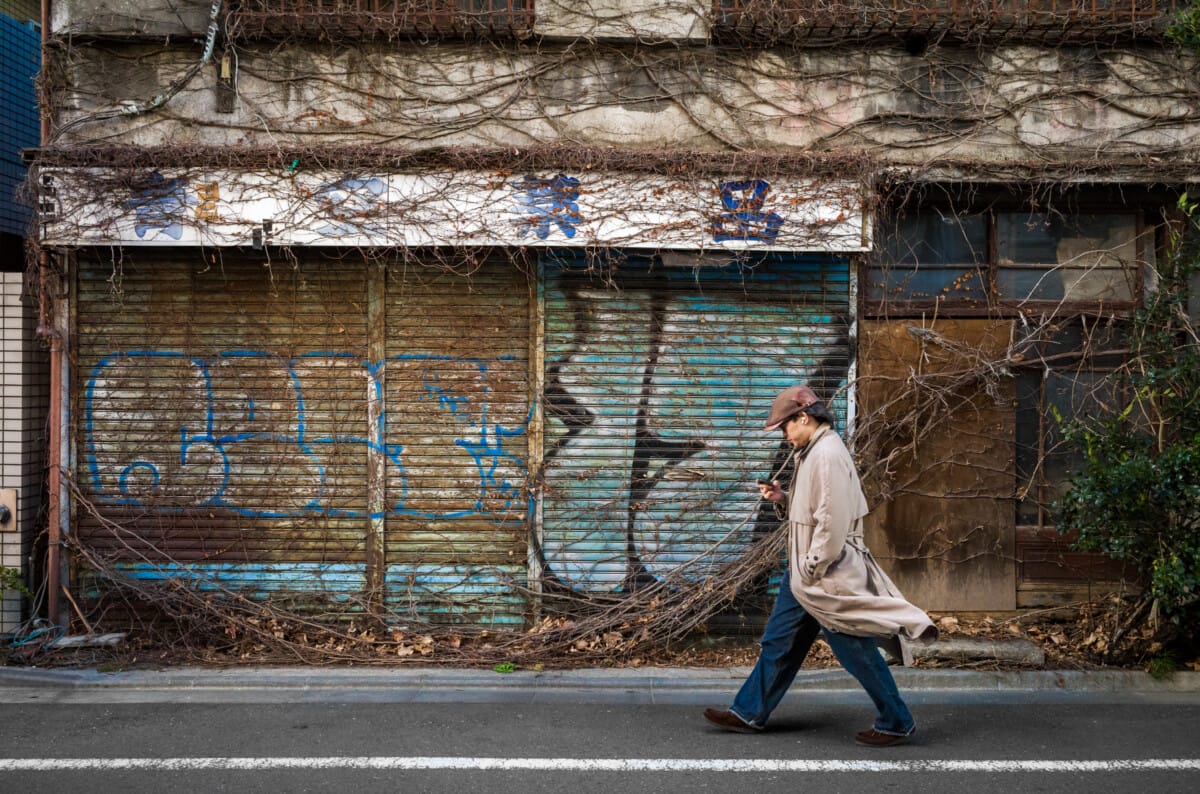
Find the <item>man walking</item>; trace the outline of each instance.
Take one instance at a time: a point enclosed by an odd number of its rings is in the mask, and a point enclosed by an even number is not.
[[[788,567],[763,635],[758,661],[728,710],[707,709],[703,715],[711,723],[725,730],[750,733],[761,731],[795,677],[819,632],[844,668],[863,686],[878,711],[873,727],[856,734],[857,743],[877,748],[907,743],[917,726],[899,693],[889,668],[877,649],[878,642],[895,642],[899,636],[926,641],[935,639],[938,631],[924,612],[907,601],[874,560],[864,544],[862,520],[869,510],[850,453],[833,428],[833,419],[815,393],[806,386],[793,386],[777,395],[765,425],[767,432],[779,429],[795,451],[796,466],[790,493],[784,492],[777,481],[760,485],[763,497],[777,503],[788,502]]]

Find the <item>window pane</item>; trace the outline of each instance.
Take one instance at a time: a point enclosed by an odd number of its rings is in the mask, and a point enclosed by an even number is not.
[[[1018,491],[1017,524],[1038,529],[1036,533],[1018,529],[1016,548],[1020,583],[1041,579],[1061,581],[1114,580],[1123,576],[1120,566],[1102,555],[1071,552],[1065,539],[1057,538],[1052,531],[1058,519],[1061,499],[1083,467],[1083,456],[1063,441],[1060,421],[1088,420],[1108,415],[1121,409],[1116,400],[1122,396],[1116,376],[1107,371],[1083,369],[1023,372],[1018,375],[1017,448],[1019,487],[1027,481],[1030,464],[1037,466],[1032,486],[1026,495]],[[1040,443],[1045,451],[1031,459],[1029,453],[1035,453],[1039,441],[1030,438],[1028,427],[1037,427],[1039,420],[1043,428]],[[1080,328],[1084,336],[1094,336],[1094,329]],[[1054,341],[1069,342],[1070,333]],[[1031,416],[1030,405],[1036,409]]]
[[[1015,457],[1017,497],[1017,523],[1031,525],[1039,523],[1039,512],[1038,505],[1040,473],[1038,467],[1040,456],[1039,444],[1041,405],[1041,388],[1042,372],[1023,371],[1018,374],[1016,381],[1017,404],[1015,434]]]
[[[1035,345],[1020,348],[1027,359],[1056,356],[1059,369],[1049,369],[1046,365],[1018,370],[1016,374],[1015,457],[1017,496],[1017,524],[1052,526],[1055,520],[1054,503],[1060,499],[1082,467],[1083,457],[1073,445],[1065,444],[1062,431],[1063,423],[1099,421],[1112,416],[1123,409],[1119,380],[1109,366],[1119,365],[1125,358],[1116,348],[1124,348],[1127,326],[1080,322],[1065,324],[1040,338]],[[1081,359],[1062,358],[1064,353],[1080,352]]]
[[[987,301],[987,282],[985,272],[978,267],[986,262],[987,238],[985,218],[981,215],[956,215],[934,211],[924,211],[897,219],[894,225],[882,231],[880,262],[869,270],[866,290],[867,300],[932,300]]]
[[[895,226],[886,232],[882,244],[885,262],[894,265],[979,264],[986,262],[987,242],[985,218],[981,215],[958,215],[933,211],[924,211],[899,218]]]
[[[1093,322],[1068,323],[1041,330],[1033,343],[1026,348],[1023,339],[1021,352],[1026,358],[1045,357],[1060,357],[1060,368],[1065,368],[1061,361],[1062,354],[1079,351],[1092,367],[1098,365],[1114,369],[1124,362],[1124,349],[1128,344],[1129,326],[1123,323]]]
[[[985,275],[981,270],[960,266],[921,266],[915,267],[872,268],[868,271],[867,300],[932,300],[940,297],[944,300],[969,300],[985,303],[987,295]]]
[[[1120,408],[1117,404],[1113,378],[1108,372],[1051,372],[1046,375],[1045,392],[1044,425],[1046,429],[1046,456],[1044,464],[1044,475],[1046,483],[1045,502],[1050,503],[1059,499],[1069,487],[1071,479],[1082,470],[1083,456],[1077,449],[1064,443],[1059,423],[1053,414],[1057,413],[1066,423],[1078,419],[1099,419],[1109,415]]]
[[[1019,298],[1023,300],[1060,300],[1064,298],[1063,280],[1060,272],[1056,270],[1046,270],[1026,268],[1006,268],[1002,267],[997,270],[996,282],[998,294],[1004,298]]]
[[[1020,300],[1129,301],[1133,299],[1136,275],[1136,217],[1130,214],[1096,214],[1067,217],[1035,213],[999,213],[997,217],[997,251],[999,259],[997,289],[1000,297]]]

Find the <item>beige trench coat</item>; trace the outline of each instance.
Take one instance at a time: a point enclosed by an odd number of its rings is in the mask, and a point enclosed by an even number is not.
[[[796,453],[797,460],[788,509],[788,549],[791,589],[798,602],[824,627],[843,634],[881,638],[900,637],[928,641],[937,637],[937,630],[923,610],[908,602],[870,554],[864,542],[862,519],[869,511],[852,458],[840,437],[827,425],[819,427],[808,446]]]

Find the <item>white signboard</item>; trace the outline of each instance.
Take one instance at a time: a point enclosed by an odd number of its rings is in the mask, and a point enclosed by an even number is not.
[[[861,185],[855,182],[788,179],[677,177],[631,173],[520,173],[461,171],[364,175],[286,170],[282,173],[63,168],[41,170],[42,241],[48,245],[195,246],[491,246],[663,248],[782,251],[851,252],[870,250]]]

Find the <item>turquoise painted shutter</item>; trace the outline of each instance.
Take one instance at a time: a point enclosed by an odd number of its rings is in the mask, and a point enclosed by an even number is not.
[[[615,592],[680,573],[686,578],[703,578],[741,553],[757,532],[774,522],[758,512],[756,479],[767,477],[785,458],[778,435],[761,431],[773,395],[789,385],[805,381],[830,394],[845,381],[850,359],[850,287],[848,259],[825,256],[770,256],[725,267],[674,268],[653,259],[631,259],[613,263],[550,257],[546,261],[546,308],[545,481],[540,548],[548,582],[582,592]],[[833,409],[845,408],[840,396]]]

